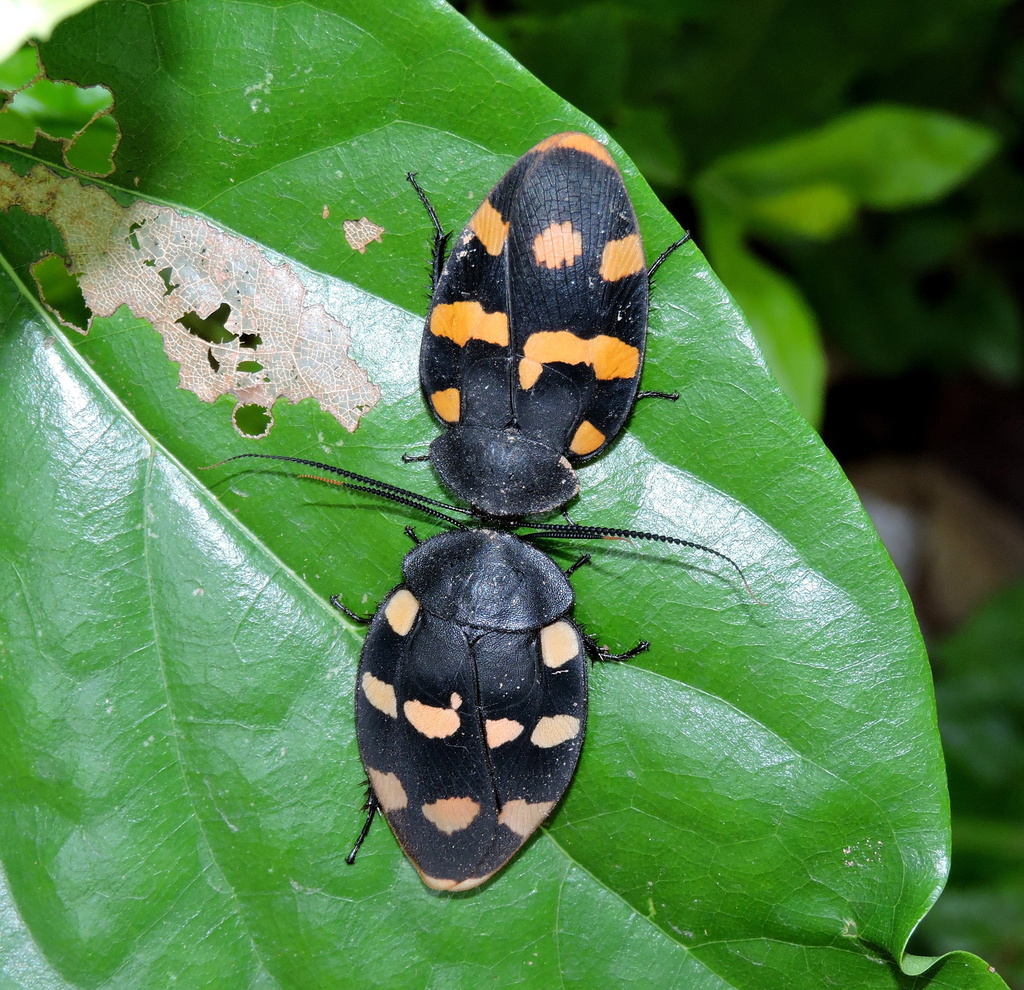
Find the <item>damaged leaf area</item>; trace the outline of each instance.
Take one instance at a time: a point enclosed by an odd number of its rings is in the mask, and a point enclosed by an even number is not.
[[[346,220],[342,223],[346,240],[349,246],[360,253],[365,255],[366,247],[372,240],[382,244],[382,235],[386,232],[384,228],[374,223],[364,216],[359,220]]]
[[[17,206],[29,214],[47,218],[58,228],[67,249],[66,271],[77,278],[88,319],[110,316],[123,304],[136,316],[150,321],[163,337],[166,355],[180,366],[179,385],[209,403],[228,393],[237,399],[232,419],[236,430],[244,437],[265,437],[273,426],[271,407],[280,396],[294,403],[312,397],[345,428],[353,432],[361,415],[378,403],[380,390],[350,355],[351,330],[318,304],[307,304],[307,289],[287,264],[272,264],[251,241],[222,231],[205,220],[140,200],[125,209],[101,188],[85,185],[38,165],[24,177],[0,163],[0,210]],[[79,320],[68,320],[62,308],[52,304],[56,316],[73,329],[84,332]]]
[[[64,163],[67,167],[87,174],[103,177],[114,171],[114,155],[122,134],[112,112],[114,101],[111,91],[105,86],[82,87],[73,82],[49,79],[34,45],[27,45],[0,66],[0,142],[31,149],[40,137],[59,143]]]

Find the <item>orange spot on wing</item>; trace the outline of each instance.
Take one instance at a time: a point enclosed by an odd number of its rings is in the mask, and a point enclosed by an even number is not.
[[[457,892],[474,888],[482,884],[492,876],[494,871],[483,876],[469,878],[461,881],[450,879],[432,877],[420,871],[421,878],[426,885],[432,889],[450,892]]]
[[[383,773],[367,766],[371,787],[386,814],[407,807],[408,801],[406,793],[398,777],[392,773]]]
[[[420,607],[419,602],[408,589],[400,589],[392,596],[384,610],[386,619],[394,632],[401,636],[407,635],[414,623]]]
[[[600,160],[611,167],[616,168],[615,162],[606,148],[588,135],[577,132],[563,132],[552,136],[537,144],[532,151],[543,152],[555,148],[571,148],[588,154]]]
[[[598,449],[605,441],[606,437],[588,421],[584,420],[576,431],[570,443],[570,450],[579,456],[584,456]]]
[[[531,736],[531,742],[541,748],[550,748],[563,743],[574,738],[579,734],[581,727],[581,721],[574,716],[566,714],[553,715],[540,718]]]
[[[451,388],[433,393],[430,398],[431,403],[437,415],[447,422],[454,423],[459,421],[461,413],[461,399],[460,390],[456,388]]]
[[[578,638],[574,627],[568,622],[562,620],[542,628],[540,635],[541,654],[544,665],[555,670],[576,657],[580,651]]]
[[[638,234],[631,234],[621,239],[608,241],[603,248],[600,275],[605,281],[613,282],[645,270],[646,266],[641,240]]]
[[[363,674],[361,684],[364,694],[371,705],[393,718],[397,718],[397,700],[394,686],[374,676],[366,670]]]
[[[519,378],[521,387],[526,390],[530,389],[536,382],[540,376],[543,370],[543,365],[538,361],[528,358],[522,358],[519,364]]]
[[[533,247],[536,264],[552,269],[573,266],[577,257],[582,256],[582,234],[574,229],[570,220],[560,223],[553,223],[535,237]]]
[[[491,256],[497,256],[501,254],[508,236],[509,223],[503,220],[500,212],[491,204],[489,200],[485,200],[470,220],[469,226]]]
[[[485,723],[485,731],[487,744],[489,748],[493,749],[518,738],[525,728],[523,724],[513,719],[503,718],[494,720],[488,719]]]
[[[434,307],[430,319],[430,330],[436,336],[442,336],[452,340],[459,346],[464,346],[470,340],[478,340],[503,346],[509,346],[509,328],[507,314],[501,312],[487,313],[478,301],[461,301],[448,304],[440,304]]]

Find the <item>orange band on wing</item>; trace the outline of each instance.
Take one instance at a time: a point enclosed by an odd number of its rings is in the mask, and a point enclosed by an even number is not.
[[[616,168],[615,162],[606,148],[588,135],[577,132],[564,132],[549,137],[536,145],[533,151],[542,152],[555,148],[571,148],[589,154],[605,163],[611,167]]]
[[[430,322],[430,330],[435,335],[449,338],[461,347],[471,340],[478,340],[503,346],[509,346],[509,327],[507,314],[501,312],[487,313],[478,301],[462,301],[453,303],[436,305],[431,313]]]
[[[593,369],[597,380],[606,380],[635,377],[639,371],[640,354],[638,349],[613,336],[599,335],[591,339],[583,339],[568,331],[543,331],[532,334],[527,340],[523,351],[524,361],[532,361],[542,365],[557,362],[568,364],[589,364]],[[521,361],[521,382],[524,378]]]
[[[490,255],[497,256],[501,254],[508,236],[509,223],[503,220],[501,213],[491,204],[489,200],[485,200],[468,223],[470,227]]]

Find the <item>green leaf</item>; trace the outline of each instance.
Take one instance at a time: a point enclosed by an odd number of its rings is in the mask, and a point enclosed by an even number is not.
[[[872,208],[892,210],[924,204],[940,198],[984,164],[995,152],[999,141],[992,130],[942,113],[892,105],[878,105],[850,112],[817,129],[773,144],[728,155],[711,166],[718,183],[729,188],[741,211],[755,216],[782,195],[810,197],[825,183],[844,194],[853,203]],[[845,223],[850,210],[834,210],[833,232]],[[818,204],[820,237],[828,233]],[[795,233],[803,233],[799,219],[789,225]],[[772,218],[781,226],[786,226],[785,214]]]
[[[0,214],[0,375],[8,391],[0,453],[0,650],[0,855],[9,884],[0,966],[11,985],[117,987],[521,986],[1000,987],[979,959],[957,952],[915,978],[899,969],[907,937],[941,889],[948,852],[948,812],[928,669],[906,596],[845,479],[804,422],[778,393],[742,320],[696,248],[684,247],[659,272],[644,387],[680,390],[678,403],[643,403],[615,448],[582,472],[581,521],[659,529],[713,546],[741,561],[760,604],[714,558],[603,544],[575,578],[578,619],[611,646],[651,639],[652,651],[630,664],[595,668],[587,743],[577,780],[553,820],[493,882],[463,897],[427,891],[385,828],[377,825],[354,869],[342,861],[359,826],[362,772],[353,739],[352,692],[361,634],[326,604],[331,592],[366,610],[398,582],[406,541],[407,512],[264,467],[199,468],[243,450],[324,458],[431,495],[440,493],[428,467],[399,463],[436,434],[419,396],[416,370],[430,227],[403,174],[415,168],[448,227],[461,224],[515,155],[559,128],[595,128],[439,3],[258,5],[101,3],[60,28],[42,54],[50,77],[110,87],[122,136],[112,180],[72,192],[69,215],[46,202]],[[207,291],[181,339],[213,357],[267,328],[233,323],[259,305],[304,319],[318,308],[352,333],[349,355],[379,388],[351,434],[311,399],[276,402],[267,440],[243,439],[231,424],[233,397],[208,403],[180,386],[220,374],[167,360],[161,334],[126,306],[100,317],[101,289],[151,308]],[[94,315],[88,337],[56,326],[33,299],[31,266],[48,251],[90,261],[79,280]],[[180,258],[170,269],[103,267],[159,223]],[[679,230],[616,148],[651,248],[669,243]],[[162,205],[135,229],[97,228],[110,198]],[[208,245],[254,265],[214,280],[204,248],[184,237],[202,230]],[[343,221],[367,219],[384,230],[362,253],[347,246]],[[20,177],[33,162],[25,151],[6,149]],[[550,549],[568,563],[576,548]]]

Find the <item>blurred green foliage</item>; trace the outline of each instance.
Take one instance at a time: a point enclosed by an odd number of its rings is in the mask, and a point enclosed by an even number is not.
[[[941,369],[971,367],[1014,381],[1021,373],[1020,261],[994,267],[989,260],[1001,240],[1024,236],[1024,182],[1013,159],[1024,102],[1024,52],[1017,10],[1002,0],[888,3],[877,0],[839,5],[751,0],[630,3],[526,0],[503,3],[473,1],[461,9],[547,84],[610,129],[682,222],[695,226],[699,242],[745,312],[780,383],[808,419],[820,420],[825,373],[821,334],[871,372],[893,373],[922,364]]]
[[[949,887],[916,933],[929,952],[942,953],[956,946],[982,952],[1012,986],[1024,984],[1024,729],[1024,582],[998,593],[963,627],[931,651],[938,676],[936,694],[953,810],[953,860]]]

